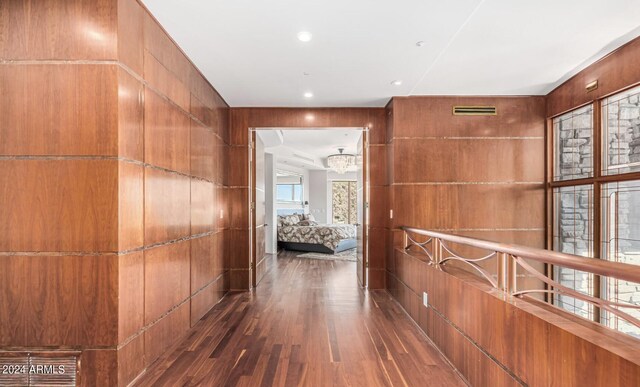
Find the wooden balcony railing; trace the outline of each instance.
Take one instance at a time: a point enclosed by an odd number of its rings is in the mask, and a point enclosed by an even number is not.
[[[451,262],[457,262],[471,269],[495,288],[503,291],[506,297],[525,297],[535,293],[563,295],[584,301],[613,314],[640,328],[640,320],[620,308],[640,310],[640,305],[614,302],[588,295],[567,287],[548,277],[531,266],[526,260],[578,270],[601,276],[640,284],[640,266],[578,256],[546,250],[495,242],[409,227],[402,227],[404,234],[404,247],[406,251],[417,248],[429,258],[429,264],[441,269]],[[541,289],[518,289],[517,278],[518,266],[529,275],[548,285]],[[466,258],[455,253],[449,244],[459,244],[488,251],[488,254],[479,258]],[[495,275],[485,268],[491,265],[490,260],[495,260]],[[425,237],[423,241],[418,241],[420,236]]]

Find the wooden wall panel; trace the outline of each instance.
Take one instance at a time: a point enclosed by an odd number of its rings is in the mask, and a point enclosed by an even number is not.
[[[145,88],[145,113],[144,130],[145,144],[144,148],[145,162],[160,167],[186,174],[190,173],[190,118],[177,107],[147,88]]]
[[[144,255],[142,251],[138,251],[118,256],[118,274],[118,343],[122,343],[130,337],[139,332],[144,326],[144,264]]]
[[[226,195],[229,107],[138,0],[46,0],[0,2],[0,58],[30,61],[0,63],[0,157],[0,234],[0,350],[19,347],[27,351],[47,344],[53,351],[73,346],[81,352],[82,366],[81,385],[127,385],[229,290],[230,278],[225,229],[229,223]],[[15,313],[19,317],[12,323],[2,318]]]
[[[118,9],[117,32],[118,58],[119,62],[138,74],[143,74],[143,68],[144,42],[141,38],[143,35],[143,24],[144,12],[143,8],[137,1],[125,0],[118,0],[117,5]]]
[[[244,187],[235,187],[227,189],[227,204],[229,223],[229,228],[248,230],[249,226],[249,189]]]
[[[118,155],[117,88],[117,65],[80,65],[72,64],[50,65],[45,64],[19,65],[0,65],[0,155]]]
[[[187,87],[157,60],[149,51],[145,51],[144,55],[144,78],[149,86],[168,98],[174,103],[186,111],[190,111],[190,99],[191,95]]]
[[[539,303],[524,301],[516,298],[504,300],[501,294],[472,275],[451,269],[437,270],[418,257],[409,255],[398,249],[395,253],[395,272],[388,271],[390,291],[408,311],[426,333],[472,384],[480,385],[566,385],[634,385],[640,380],[639,346],[629,345],[629,337],[614,331],[600,329],[597,325],[566,313],[552,311],[552,307]],[[422,306],[419,294],[429,293],[429,307]]]
[[[539,119],[545,112],[545,97],[393,97],[393,139],[408,137],[513,137],[544,136],[544,120]],[[454,105],[481,106],[495,106],[498,112],[497,116],[452,116],[452,109]]]
[[[117,219],[118,173],[118,162],[114,160],[80,160],[6,159],[0,161],[0,217],[0,251],[32,252],[36,251],[51,252],[104,252],[117,250],[118,223]]]
[[[144,89],[143,84],[122,68],[118,68],[118,156],[132,160],[144,161],[144,150],[143,145],[144,137],[143,133],[144,129],[144,107],[143,109]]]
[[[191,284],[190,282],[191,295],[199,291],[217,277],[216,272],[214,256],[215,242],[215,235],[213,234],[190,240],[191,241],[191,277]]]
[[[637,38],[620,47],[580,72],[570,79],[552,91],[547,97],[547,116],[551,117],[572,109],[594,100],[601,98],[633,85],[640,83],[640,68],[636,65],[640,60],[640,39]],[[586,85],[594,81],[598,81],[598,88],[591,92],[586,92]]]
[[[39,347],[54,346],[64,343],[68,346],[112,346],[118,343],[118,295],[117,291],[118,271],[118,257],[114,255],[71,255],[67,256],[53,255],[36,255],[4,256],[0,255],[0,311],[0,347]]]
[[[191,234],[195,235],[213,231],[214,227],[214,212],[216,208],[213,203],[214,199],[214,184],[205,180],[191,179]]]
[[[427,185],[394,185],[394,227],[409,226],[421,228],[442,230],[475,229],[543,228],[544,220],[544,208],[543,183],[529,184],[498,185],[492,184],[449,184]],[[528,216],[521,216],[524,212]]]
[[[189,80],[194,70],[194,66],[189,61],[182,51],[177,46],[166,32],[162,28],[160,24],[148,12],[143,15],[143,27],[144,49],[148,51],[151,55],[169,71],[176,76],[177,79],[185,84],[189,84]]]
[[[228,281],[226,281],[226,277],[221,276],[191,297],[191,326],[193,326],[211,309],[211,305],[214,305],[220,301],[229,287]]]
[[[144,333],[144,339],[145,355],[144,353],[145,366],[149,366],[168,348],[182,338],[190,326],[190,305],[188,302],[183,304],[174,310],[164,318],[160,320],[155,324],[149,327]]]
[[[190,241],[182,241],[145,250],[144,255],[145,287],[145,323],[150,324],[190,296]]]
[[[145,244],[150,245],[189,236],[190,232],[190,178],[181,175],[152,168],[146,166],[145,171]]]
[[[117,27],[117,3],[112,0],[74,0],[73,2],[61,0],[26,0],[24,1],[1,1],[0,6],[0,17],[3,21],[0,25],[0,57],[4,59],[19,60],[23,59],[36,60],[42,59],[71,60],[75,59],[88,60],[117,60],[117,45],[116,41]]]
[[[444,182],[544,182],[544,169],[535,166],[544,165],[544,136],[531,139],[489,139],[479,138],[457,139],[427,139],[423,138],[405,139],[395,139],[393,144],[395,157],[393,165],[394,182],[399,183]]]
[[[144,338],[144,334],[140,334],[118,349],[117,354],[117,386],[127,386],[140,374],[140,370],[144,369],[145,363]],[[100,383],[95,383],[92,385],[98,385],[103,382],[101,379]]]
[[[213,182],[217,181],[215,160],[217,152],[216,145],[216,137],[214,132],[210,129],[200,124],[194,120],[191,120],[191,133],[190,138],[191,144],[190,148],[191,168],[191,175],[206,179]]]
[[[144,167],[137,164],[126,162],[118,162],[118,251],[127,251],[144,246]]]

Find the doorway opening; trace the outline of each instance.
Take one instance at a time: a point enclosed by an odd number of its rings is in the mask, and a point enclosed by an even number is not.
[[[250,128],[249,168],[250,184],[249,206],[250,210],[250,254],[251,284],[255,288],[271,268],[277,264],[278,253],[288,259],[341,261],[341,267],[352,267],[354,280],[362,287],[367,287],[368,267],[369,170],[368,165],[368,128]],[[343,261],[354,262],[351,266]]]

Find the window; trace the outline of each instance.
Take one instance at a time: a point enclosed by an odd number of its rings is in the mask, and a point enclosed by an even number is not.
[[[593,175],[593,106],[589,105],[558,117],[553,120],[554,136],[556,155],[554,166],[555,180],[566,180],[589,177]]]
[[[586,257],[593,257],[593,185],[577,186],[562,187],[554,189],[554,195],[555,221],[553,238],[554,250]],[[593,274],[577,270],[556,266],[554,266],[554,277],[560,284],[588,295],[593,295]],[[586,318],[593,318],[593,306],[581,300],[563,295],[555,295],[554,302],[560,307]]]
[[[303,201],[303,181],[302,176],[283,171],[277,171],[276,198],[277,202],[286,203],[297,203],[301,204]]]
[[[640,171],[640,88],[635,88],[629,91],[602,100],[603,156],[603,174],[607,175]]]
[[[631,264],[640,265],[640,181],[631,181],[605,184],[602,189],[603,245],[602,255],[603,259]],[[640,305],[640,284],[620,280],[603,278],[602,287],[602,297],[614,302],[627,303]],[[602,322],[612,328],[640,337],[640,330],[617,316],[603,310]],[[640,310],[624,309],[625,312],[640,319]]]
[[[332,205],[333,223],[344,224],[353,224],[357,223],[357,185],[356,181],[332,181]]]
[[[553,250],[593,258],[640,265],[640,86],[608,97],[557,117],[553,119],[553,179],[550,183],[553,200]],[[607,278],[601,278],[582,271],[555,266],[552,271],[556,281],[581,293],[623,304],[640,305],[640,284]],[[640,337],[640,329],[613,314],[578,299],[561,295],[554,295],[553,302],[558,306],[583,317],[594,320],[628,334]],[[640,311],[629,308],[619,308],[633,317],[640,318]],[[602,144],[596,150],[593,144]],[[597,122],[594,117],[601,117]]]
[[[302,203],[302,195],[303,191],[302,184],[277,184],[277,201],[282,202],[293,202]]]

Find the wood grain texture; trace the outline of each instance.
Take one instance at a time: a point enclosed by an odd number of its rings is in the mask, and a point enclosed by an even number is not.
[[[164,317],[145,331],[144,336],[144,344],[145,352],[144,356],[145,366],[150,365],[172,345],[182,338],[190,327],[189,302],[183,304]]]
[[[544,182],[544,169],[539,166],[544,165],[544,137],[534,139],[501,139],[497,140],[468,138],[469,139],[396,139],[393,144],[395,157],[393,165],[394,169],[393,174],[395,183],[443,182]]]
[[[127,251],[144,246],[144,167],[140,165],[121,161],[118,164],[118,251]]]
[[[144,52],[144,78],[147,82],[149,86],[158,91],[169,99],[174,103],[186,111],[190,111],[191,95],[186,85],[184,84],[148,51]]]
[[[190,241],[183,241],[153,248],[144,251],[145,291],[145,324],[147,325],[155,321],[164,314],[185,300],[190,296]]]
[[[118,155],[118,109],[117,66],[113,65],[35,64],[31,65],[0,65],[0,155]]]
[[[146,11],[143,16],[143,35],[144,49],[147,51],[170,72],[175,75],[178,80],[185,84],[188,84],[194,70],[194,67],[156,20]]]
[[[22,256],[0,256],[0,285],[0,311],[0,347],[37,347],[56,346],[63,342],[68,346],[112,346],[118,343],[118,257],[114,255],[102,256]]]
[[[199,177],[214,182],[218,181],[216,171],[217,153],[223,151],[216,148],[216,138],[215,134],[211,129],[201,125],[194,120],[191,120],[190,149],[190,171],[191,175]]]
[[[473,276],[450,268],[446,272],[434,269],[418,256],[411,256],[398,249],[395,254],[395,271],[389,271],[389,289],[427,333],[470,381],[483,385],[515,385],[512,379],[521,384],[534,385],[548,385],[556,383],[563,385],[635,385],[640,379],[640,367],[637,340],[537,302],[510,298],[506,303],[499,293]],[[419,302],[422,292],[428,292],[430,305],[427,309]],[[412,275],[401,275],[402,270]],[[504,371],[513,377],[505,377]]]
[[[371,143],[384,143],[385,131],[384,109],[379,108],[251,108],[231,108],[230,113],[230,145],[248,145],[248,128],[268,128],[272,127],[305,128],[351,127],[356,128],[369,127],[371,134]]]
[[[225,254],[229,255],[230,264],[230,268],[235,269],[243,269],[247,270],[250,268],[249,261],[249,247],[250,241],[248,229],[230,229],[225,231],[226,237]],[[247,288],[248,290],[248,283]]]
[[[81,385],[97,386],[127,385],[157,356],[227,292],[231,283],[224,231],[207,236],[204,250],[194,250],[196,270],[191,269],[191,245],[189,241],[148,249],[151,245],[227,226],[228,212],[222,184],[226,179],[226,153],[229,117],[226,103],[142,5],[136,0],[0,1],[0,58],[31,61],[0,65],[0,156],[29,156],[0,161],[0,233],[0,252],[44,251],[52,254],[30,255],[0,255],[0,346],[50,347],[53,351],[72,346],[81,351]],[[5,321],[4,316],[16,316],[20,326]],[[190,292],[192,278],[203,290]],[[172,311],[152,326],[146,320],[160,317]],[[129,253],[118,255],[98,254],[117,251]],[[142,167],[140,160],[160,168]],[[38,156],[65,156],[61,158],[43,158]]]
[[[118,72],[118,156],[132,160],[144,161],[144,150],[143,145],[144,137],[143,133],[144,129],[144,89],[143,84],[123,69],[119,67]]]
[[[185,339],[177,343],[137,381],[136,386],[196,384],[201,385],[258,385],[269,386],[294,385],[307,386],[330,385],[344,386],[351,385],[374,386],[411,385],[462,386],[463,382],[428,342],[395,302],[383,291],[367,292],[359,288],[355,280],[355,266],[353,262],[298,259],[290,255],[279,256],[276,265],[258,286],[258,296],[254,297],[249,293],[234,293],[228,296],[189,331]]]
[[[227,188],[227,204],[229,223],[229,227],[231,228],[248,230],[249,226],[249,189],[242,187]]]
[[[213,231],[215,226],[214,223],[214,215],[216,208],[213,203],[214,197],[214,184],[210,182],[191,178],[191,234],[195,235]]]
[[[118,10],[117,27],[118,61],[125,65],[137,74],[144,74],[144,42],[141,38],[143,35],[143,21],[144,11],[141,5],[137,1],[125,0],[118,0],[117,4]]]
[[[117,60],[117,3],[113,0],[75,0],[71,1],[57,0],[26,0],[24,1],[1,1],[0,6],[0,17],[4,22],[0,24],[0,57],[4,59],[20,60],[25,59],[66,59]]]
[[[233,187],[247,187],[249,184],[249,146],[230,146],[227,151],[227,156],[228,168],[234,173],[229,173],[226,184]]]
[[[0,251],[89,252],[117,251],[118,238],[118,162],[114,160],[27,160],[9,159],[0,161],[0,225]]]
[[[148,167],[145,167],[145,239],[145,244],[149,245],[189,236],[190,232],[190,179],[184,176]]]
[[[191,248],[190,283],[191,295],[199,291],[206,285],[215,279],[220,273],[216,271],[216,264],[214,255],[215,247],[215,235],[209,235],[198,238],[191,239]]]
[[[501,137],[544,136],[545,122],[541,119],[545,114],[545,97],[393,97],[393,138],[410,137]],[[486,105],[495,106],[498,112],[497,116],[452,116],[452,109],[454,105],[482,106]]]
[[[190,310],[191,314],[190,319],[192,328],[198,321],[222,299],[227,292],[229,285],[228,281],[229,277],[228,275],[218,277],[214,282],[209,284],[191,297],[191,306]]]
[[[144,281],[144,255],[142,251],[138,251],[118,256],[118,343],[121,343],[133,335],[139,332],[144,326],[144,304],[145,306]]]
[[[393,185],[394,197],[394,228],[407,225],[418,228],[447,230],[480,228],[481,229],[533,228],[540,229],[544,228],[544,208],[543,183],[535,184],[502,185],[498,184],[463,184],[441,185]],[[525,217],[520,214],[529,214]]]
[[[134,338],[123,346],[117,350],[117,386],[127,386],[141,373],[144,368],[144,361],[145,357],[144,346],[144,334],[140,334]],[[94,386],[104,383],[107,385],[108,381],[99,380]]]
[[[145,162],[160,167],[186,174],[190,173],[190,118],[175,106],[171,104],[151,90],[145,87],[145,95],[144,148]]]
[[[640,62],[640,38],[636,38],[600,59],[577,74],[548,94],[547,99],[547,117],[552,117],[592,101],[614,93],[620,90],[640,83],[640,69],[633,64]],[[586,92],[586,84],[598,80],[598,88],[591,92]]]

